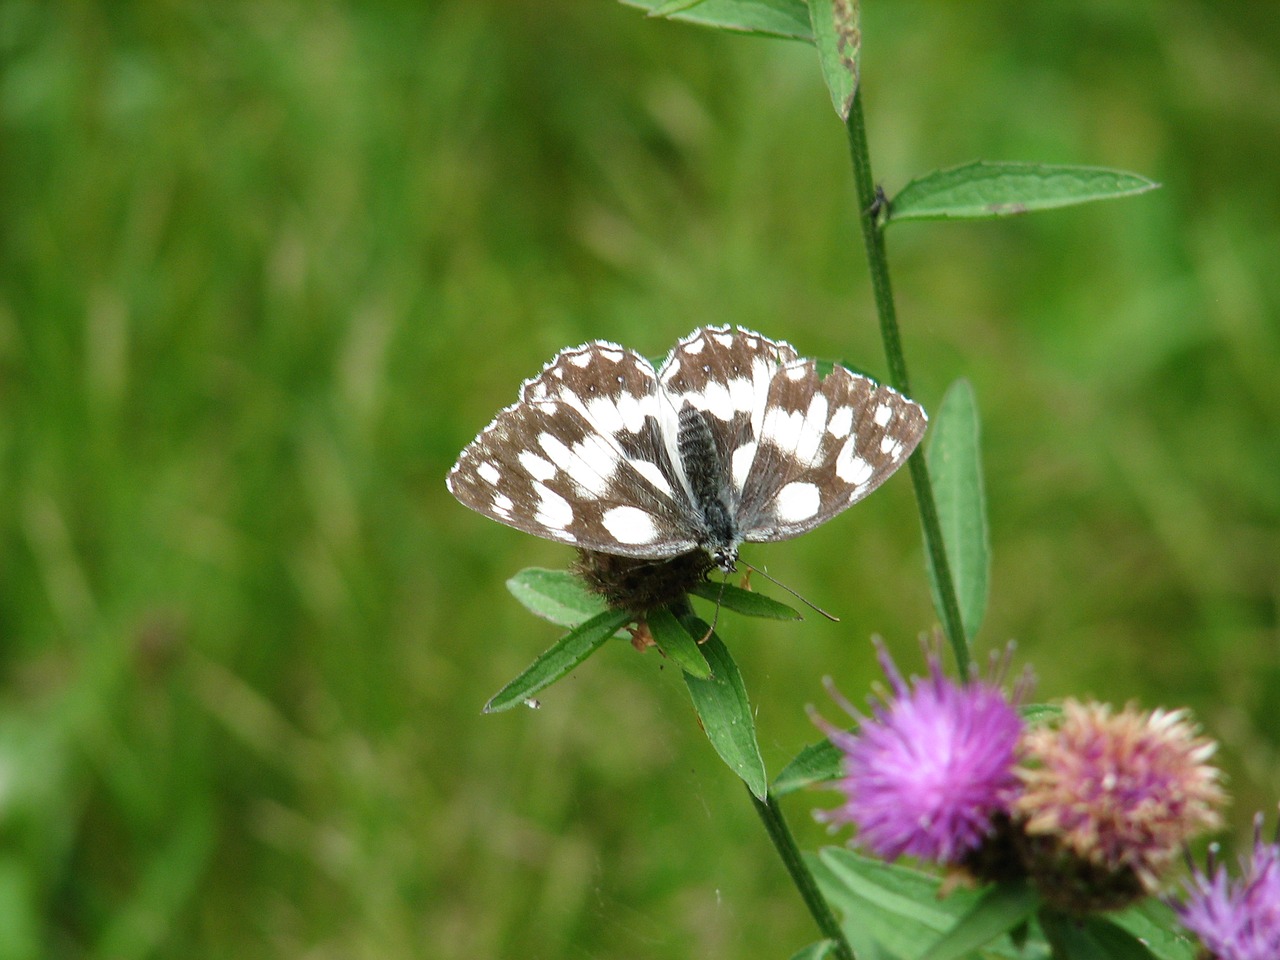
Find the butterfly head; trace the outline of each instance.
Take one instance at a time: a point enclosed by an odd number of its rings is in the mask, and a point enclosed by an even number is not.
[[[714,548],[710,551],[713,564],[727,574],[736,572],[738,556],[737,546],[728,545]]]

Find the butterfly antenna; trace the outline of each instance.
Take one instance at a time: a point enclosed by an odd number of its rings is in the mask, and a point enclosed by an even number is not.
[[[774,578],[764,571],[739,558],[738,562],[744,566],[750,571],[759,575],[787,592],[820,615],[832,622],[840,622],[839,618],[818,606],[785,584]]]
[[[726,572],[723,580],[722,580],[713,615],[713,620],[707,632],[698,642],[700,644],[705,643],[712,635],[718,623],[718,617],[721,609],[725,586],[727,585],[729,574],[730,573]]]

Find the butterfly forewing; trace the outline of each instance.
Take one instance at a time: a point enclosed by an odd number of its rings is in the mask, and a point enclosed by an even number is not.
[[[613,343],[597,342],[560,352],[540,374],[524,383],[519,402],[503,410],[463,453],[448,478],[448,487],[462,503],[496,520],[538,536],[617,554],[658,558],[684,553],[698,545],[690,533],[688,497],[670,478],[671,469],[658,427],[656,376],[648,360]]]

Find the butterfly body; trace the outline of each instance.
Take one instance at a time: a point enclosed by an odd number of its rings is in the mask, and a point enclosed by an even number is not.
[[[659,560],[702,549],[725,571],[733,570],[741,542],[783,540],[812,529],[871,492],[909,456],[925,430],[926,418],[920,407],[897,392],[838,366],[821,378],[813,360],[802,359],[790,345],[741,328],[706,327],[680,340],[657,370],[642,355],[616,344],[597,341],[561,351],[539,374],[522,384],[519,401],[501,411],[463,452],[448,477],[448,488],[462,503],[495,520],[542,537],[613,555]]]

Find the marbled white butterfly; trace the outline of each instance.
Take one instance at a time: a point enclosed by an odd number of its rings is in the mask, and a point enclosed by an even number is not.
[[[907,459],[923,435],[927,418],[921,407],[898,392],[838,366],[821,378],[812,359],[801,359],[792,346],[741,328],[705,327],[679,341],[658,370],[640,354],[611,342],[595,341],[559,352],[538,375],[523,383],[518,401],[505,409],[468,445],[447,477],[448,489],[465,505],[497,521],[538,536],[613,555],[657,560],[701,549],[725,572],[735,569],[740,543],[789,539],[820,525],[874,490]]]

